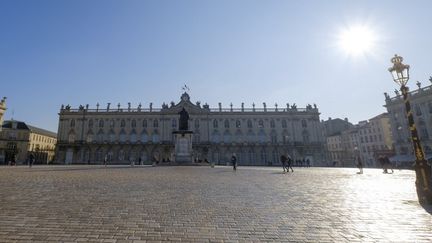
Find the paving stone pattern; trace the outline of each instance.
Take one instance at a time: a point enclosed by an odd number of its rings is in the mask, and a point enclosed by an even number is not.
[[[167,241],[192,242],[432,242],[432,215],[418,204],[414,186],[415,174],[411,171],[397,171],[393,174],[382,174],[380,170],[368,169],[361,175],[354,169],[322,168],[295,168],[294,173],[282,173],[281,168],[256,167],[241,167],[234,173],[230,167],[148,167],[52,166],[36,166],[30,169],[26,167],[0,167],[0,242],[156,242]]]

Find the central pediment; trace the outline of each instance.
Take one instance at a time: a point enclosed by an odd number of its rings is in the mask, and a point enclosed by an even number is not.
[[[190,97],[186,92],[182,94],[182,95],[179,103],[175,104],[171,103],[171,106],[165,105],[164,104],[161,111],[162,113],[171,114],[178,114],[183,108],[190,114],[202,113],[206,113],[210,112],[208,105],[201,106],[201,105],[198,101],[197,104],[193,104],[190,100]]]

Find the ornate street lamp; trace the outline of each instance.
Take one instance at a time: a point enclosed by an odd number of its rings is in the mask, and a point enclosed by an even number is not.
[[[416,159],[415,164],[416,180],[415,184],[416,184],[417,193],[419,200],[420,204],[432,204],[431,177],[431,167],[427,162],[423,151],[414,121],[410,103],[408,99],[408,93],[409,89],[406,85],[409,79],[409,70],[410,66],[402,63],[403,59],[401,56],[395,55],[391,60],[393,66],[388,69],[392,75],[394,80],[400,87],[403,97],[405,105],[409,128],[411,132],[411,137],[413,145],[415,155]]]

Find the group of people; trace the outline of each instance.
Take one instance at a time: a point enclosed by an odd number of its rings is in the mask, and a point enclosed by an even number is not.
[[[390,169],[392,174],[394,171],[393,166],[388,157],[388,156],[383,155],[379,155],[377,159],[379,163],[380,163],[383,170],[383,173],[388,174],[389,172]],[[356,156],[355,158],[357,167],[359,170],[358,174],[363,174],[363,164],[361,159],[360,156]]]
[[[280,160],[282,164],[283,170],[283,172],[289,172],[289,169],[291,169],[291,173],[292,171],[293,173],[292,162],[293,161],[289,154],[283,154],[280,156]]]
[[[289,170],[290,168],[292,173],[293,172],[292,163],[293,161],[289,154],[283,154],[280,156],[280,160],[283,168],[283,172],[289,172]],[[237,169],[237,157],[235,153],[233,153],[231,157],[231,163],[233,167],[233,170],[236,171]]]
[[[383,169],[383,173],[385,173],[385,174],[389,173],[389,170],[391,170],[391,173],[394,173],[394,171],[392,163],[391,163],[389,158],[387,156],[381,155],[378,157],[378,161],[381,165]]]

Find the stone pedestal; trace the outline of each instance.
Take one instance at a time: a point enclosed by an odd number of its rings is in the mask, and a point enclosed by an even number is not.
[[[191,131],[175,131],[174,133],[173,131],[175,142],[174,163],[178,165],[189,165],[193,163],[192,158],[192,144],[193,132]]]

